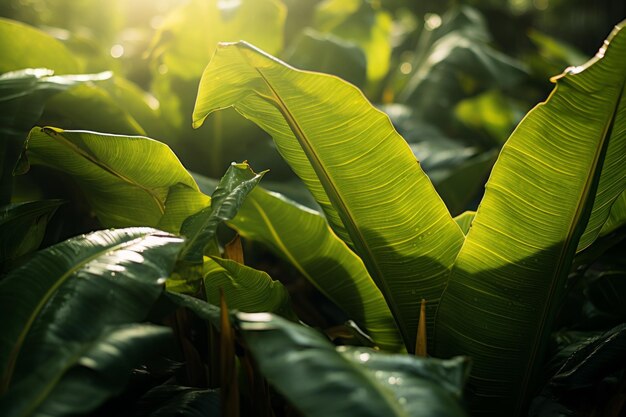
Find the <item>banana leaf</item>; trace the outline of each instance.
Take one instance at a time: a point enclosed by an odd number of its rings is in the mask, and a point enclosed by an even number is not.
[[[181,261],[191,264],[202,264],[205,250],[214,240],[218,225],[233,218],[249,193],[259,182],[265,173],[255,173],[247,163],[232,163],[212,194],[211,205],[185,219],[181,229],[181,234],[187,238],[186,244],[180,255]]]
[[[555,314],[564,298],[570,266],[577,251],[594,241],[607,220],[611,206],[626,188],[626,101],[624,92],[626,81],[626,35],[619,24],[594,59],[581,67],[570,68],[556,78],[557,86],[546,102],[539,105],[527,115],[506,143],[493,170],[483,198],[453,269],[436,317],[435,354],[444,357],[460,354],[472,356],[475,364],[469,386],[474,414],[478,416],[521,416],[541,367],[542,359]]]
[[[100,87],[100,83],[90,83],[77,86],[50,99],[47,104],[41,121],[47,125],[63,126],[68,130],[82,130],[105,131],[112,134],[129,135],[146,135],[146,131],[129,112],[124,109],[119,100]]]
[[[132,368],[148,353],[170,338],[170,330],[156,326],[134,325],[144,320],[163,291],[165,279],[172,271],[183,239],[149,228],[126,229],[101,231],[73,238],[37,253],[29,262],[11,272],[0,284],[0,312],[7,318],[0,341],[0,408],[3,416],[66,415],[90,411],[107,398],[121,392]]]
[[[38,201],[18,203],[0,207],[0,271],[2,271],[5,263],[27,254],[36,250],[42,242],[49,219],[63,202],[62,200],[45,200],[43,201]]]
[[[323,336],[312,329],[285,320],[267,313],[237,313],[234,318],[236,327],[263,374],[270,384],[306,417],[373,416],[458,417],[467,416],[459,401],[468,368],[468,360],[461,358],[445,361],[395,354],[387,354],[365,348],[335,347]]]
[[[457,223],[466,236],[471,226],[473,220],[475,216],[476,212],[472,211],[466,211],[461,214],[455,217],[454,219]]]
[[[296,70],[244,42],[220,45],[202,76],[194,113],[194,126],[199,128],[210,112],[231,106],[272,135],[280,153],[310,190],[324,211],[334,231],[356,251],[384,296],[394,316],[407,347],[414,346],[420,299],[427,299],[431,318],[445,284],[445,278],[463,241],[463,235],[417,162],[407,144],[397,133],[386,116],[371,105],[356,88],[335,77]],[[389,164],[389,155],[393,155],[393,164]]]
[[[592,387],[597,384],[610,374],[618,372],[626,367],[626,324],[621,324],[598,336],[588,340],[573,353],[551,379],[549,384],[563,390],[574,390]]]
[[[167,145],[145,137],[108,135],[84,131],[69,131],[48,127],[32,129],[15,173],[25,173],[31,165],[44,165],[67,173],[76,181],[104,227],[118,227],[143,225],[160,228],[167,231],[178,232],[183,222],[187,217],[208,205],[210,199],[199,191],[194,180]]]
[[[12,171],[19,158],[19,154],[29,130],[35,125],[41,116],[46,102],[52,96],[64,91],[77,84],[89,81],[102,79],[108,77],[109,73],[86,75],[53,76],[54,71],[40,68],[13,71],[0,75],[0,204],[6,204],[10,202],[13,185]]]
[[[279,281],[275,281],[266,273],[230,260],[214,257],[205,263],[203,276],[206,299],[210,304],[219,305],[221,291],[229,309],[252,313],[259,312],[271,312],[293,320],[298,320],[292,309],[289,294],[286,289]]]
[[[332,231],[323,217],[318,213],[299,205],[276,193],[257,187],[250,194],[235,218],[228,223],[243,237],[260,242],[291,264],[308,280],[338,306],[344,310],[350,318],[364,328],[378,346],[393,351],[403,350],[401,338],[390,311],[382,295],[370,277],[363,263]]]
[[[603,226],[600,232],[600,236],[604,236],[609,234],[626,224],[626,191],[624,191],[614,202],[610,212],[607,220]]]

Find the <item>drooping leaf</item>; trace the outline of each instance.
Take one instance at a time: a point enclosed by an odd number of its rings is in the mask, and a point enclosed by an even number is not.
[[[45,127],[32,129],[27,142],[18,173],[24,173],[31,164],[43,165],[66,172],[78,183],[101,223],[108,227],[115,227],[143,225],[162,228],[177,233],[185,218],[208,205],[209,199],[198,190],[196,183],[167,145],[145,137],[109,135],[83,131],[65,131],[57,128]]]
[[[199,127],[210,112],[231,106],[272,134],[279,151],[299,177],[303,180],[325,212],[332,227],[339,236],[353,246],[386,299],[408,347],[414,345],[420,299],[426,299],[433,312],[445,284],[445,277],[463,240],[463,235],[418,164],[404,140],[398,135],[385,115],[374,108],[356,88],[335,77],[295,70],[246,43],[222,44],[203,74],[194,113],[194,126]]]
[[[98,339],[82,344],[78,358],[65,364],[69,369],[64,373],[59,381],[45,381],[45,387],[51,391],[41,396],[45,399],[40,398],[32,401],[33,389],[37,392],[42,383],[41,375],[35,372],[23,379],[0,400],[0,408],[7,417],[26,416],[63,416],[87,414],[103,404],[106,400],[122,393],[128,384],[132,370],[172,349],[174,342],[170,328],[152,325],[130,324],[105,327]],[[43,362],[40,367],[54,367],[54,362]],[[33,402],[24,404],[28,400]]]
[[[64,201],[60,200],[45,200],[43,201],[37,201],[12,204],[0,207],[0,265],[4,265],[5,263],[36,250],[43,239],[47,224],[50,218]]]
[[[258,187],[252,191],[234,219],[229,222],[243,237],[260,242],[291,264],[305,277],[331,300],[345,311],[349,317],[363,327],[376,343],[384,349],[395,351],[402,349],[402,341],[390,311],[382,295],[370,277],[362,261],[333,232],[320,214],[297,204],[280,195]]]
[[[23,23],[3,18],[0,18],[0,49],[2,53],[2,59],[0,63],[0,73],[31,68],[48,68],[59,74],[76,74],[81,72],[77,61],[72,54],[62,43],[51,36],[35,28]]]
[[[241,312],[235,316],[236,327],[243,336],[246,348],[253,354],[260,371],[274,388],[305,416],[310,417],[323,416],[327,417],[353,415],[364,416],[467,416],[458,402],[467,368],[467,361],[457,358],[450,361],[442,361],[405,355],[392,355],[365,348],[334,347],[325,337],[313,330],[266,313],[249,314]]]
[[[477,415],[521,415],[536,376],[555,313],[564,295],[570,265],[580,244],[593,241],[608,216],[611,204],[626,189],[626,165],[622,161],[626,154],[626,102],[624,92],[626,76],[626,35],[619,24],[595,58],[583,67],[568,70],[557,79],[557,86],[548,101],[538,106],[528,114],[505,145],[487,183],[485,194],[455,265],[438,311],[435,334],[436,356],[463,354],[471,356],[475,362],[471,384],[473,407]]]
[[[159,328],[128,327],[127,325],[144,320],[162,292],[165,279],[171,272],[182,243],[181,239],[150,228],[132,228],[96,232],[70,239],[37,253],[27,263],[10,273],[0,284],[0,313],[7,317],[0,340],[0,391],[4,394],[0,406],[5,416],[42,415],[63,415],[75,413],[64,406],[75,407],[77,412],[86,412],[84,401],[92,408],[119,390],[133,365],[133,357],[139,358],[145,351],[146,344],[153,346],[156,340],[162,341],[169,333]],[[72,394],[81,390],[94,395],[94,402]],[[74,399],[68,402],[66,396]]]
[[[219,306],[220,298],[220,292],[223,291],[224,297],[230,309],[251,313],[260,312],[270,312],[278,314],[289,319],[297,319],[291,308],[289,294],[286,289],[279,281],[275,281],[266,273],[230,260],[213,257],[210,261],[206,262],[204,268],[204,283],[206,298],[209,303]]]
[[[201,319],[208,322],[219,331],[221,327],[220,320],[220,308],[205,301],[188,295],[174,292],[166,291],[163,295],[163,301],[167,302],[170,307],[183,307],[190,310]]]

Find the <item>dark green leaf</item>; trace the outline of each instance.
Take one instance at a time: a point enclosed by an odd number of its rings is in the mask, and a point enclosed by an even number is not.
[[[218,390],[204,390],[196,388],[173,385],[162,385],[154,388],[149,391],[141,398],[139,403],[136,405],[134,415],[138,417],[207,417],[220,415],[220,396]]]
[[[43,68],[22,70],[11,72],[0,75],[0,205],[10,202],[13,181],[12,174],[28,131],[36,124],[40,117],[47,99],[79,83],[109,77],[107,73],[91,75],[71,76],[53,76],[53,71]],[[2,22],[0,18],[0,32],[2,32]]]
[[[40,372],[36,372],[19,381],[9,392],[5,400],[0,400],[0,410],[9,409],[7,417],[20,416],[44,417],[53,416],[71,416],[90,412],[110,398],[123,392],[130,378],[132,370],[163,353],[174,345],[171,329],[167,327],[135,324],[136,325],[119,325],[106,327],[98,338],[82,345],[80,349],[81,354],[69,370],[62,375],[61,379],[52,386],[50,382],[43,380]],[[51,391],[45,394],[45,400],[38,406],[39,399],[33,400],[33,391],[38,392],[38,387],[45,384]],[[42,368],[55,368],[55,357],[38,365]]]
[[[210,206],[191,216],[184,221],[180,233],[186,237],[187,241],[180,257],[183,262],[191,264],[201,264],[206,247],[210,245],[215,236],[218,225],[222,222],[232,219],[250,191],[259,183],[265,172],[258,174],[254,173],[247,163],[237,164],[233,163],[224,175],[212,195]]]
[[[12,204],[6,206],[0,207],[0,265],[38,249],[44,236],[47,224],[50,218],[63,202],[60,200],[47,200]]]
[[[589,340],[569,357],[551,380],[552,385],[561,389],[572,390],[589,387],[599,382],[605,377],[626,367],[626,324],[622,324],[598,336]]]
[[[214,326],[218,331],[220,328],[220,310],[217,306],[210,304],[205,301],[188,295],[168,291],[163,294],[164,301],[169,305],[170,309],[179,307],[183,307],[189,309],[200,318]]]
[[[419,110],[425,120],[441,125],[449,120],[452,107],[461,99],[478,93],[492,87],[506,87],[518,82],[524,74],[521,64],[494,49],[488,45],[489,39],[486,23],[478,11],[467,6],[453,8],[443,15],[441,25],[432,31],[426,30],[422,32],[412,65],[413,71],[408,82],[399,96],[399,102],[407,103]]]
[[[114,380],[126,376],[122,359],[129,350],[129,359],[140,354],[141,347],[135,344],[165,337],[161,329],[126,328],[118,327],[144,320],[162,292],[166,277],[170,274],[183,241],[179,238],[150,228],[132,228],[96,232],[68,240],[37,253],[30,261],[12,272],[0,283],[0,313],[7,318],[0,339],[0,390],[5,396],[0,406],[3,415],[26,416],[38,409],[65,403],[61,398],[68,391],[61,387],[75,388],[76,382],[70,374],[77,365],[87,368],[75,371],[86,375],[81,378],[91,375],[96,382],[101,377],[92,371],[108,375],[97,389],[100,400],[119,391],[119,384]]]
[[[261,372],[274,387],[283,395],[306,417],[340,417],[352,415],[362,417],[372,416],[459,417],[467,415],[459,404],[459,397],[467,371],[467,361],[459,358],[448,361],[442,361],[405,355],[392,355],[365,348],[336,348],[324,337],[312,329],[285,320],[267,313],[248,314],[239,312],[235,317],[236,325]]]
[[[355,45],[332,35],[320,33],[311,29],[306,29],[292,44],[290,48],[285,52],[284,57],[287,62],[300,69],[322,72],[335,75],[357,86],[363,86],[366,80],[367,61],[363,50]]]

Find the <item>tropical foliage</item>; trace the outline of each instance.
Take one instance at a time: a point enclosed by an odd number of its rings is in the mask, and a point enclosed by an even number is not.
[[[436,14],[396,2],[243,0],[238,2],[191,0],[168,8],[140,47],[143,58],[132,58],[132,43],[117,43],[102,53],[104,42],[114,42],[115,32],[101,26],[102,43],[83,34],[68,20],[69,32],[44,31],[16,20],[0,19],[0,281],[0,310],[6,320],[0,336],[0,409],[3,416],[137,415],[386,416],[484,416],[620,415],[624,410],[624,239],[626,231],[626,22],[617,25],[591,61],[575,48],[536,30],[526,39],[535,48],[502,52],[483,16],[497,10],[458,5]],[[10,16],[45,27],[55,21],[54,6],[39,18],[16,12]],[[547,99],[526,112],[545,92],[541,84],[555,67],[562,71]]]

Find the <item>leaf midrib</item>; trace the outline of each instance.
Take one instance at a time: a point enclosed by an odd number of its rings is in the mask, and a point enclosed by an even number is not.
[[[392,293],[376,260],[373,253],[360,229],[358,228],[353,215],[346,203],[338,191],[327,170],[313,149],[309,139],[271,83],[261,69],[251,63],[242,51],[237,49],[248,63],[259,74],[270,90],[273,96],[266,96],[257,91],[256,93],[262,98],[274,104],[282,115],[307,156],[310,162],[330,200],[339,208],[338,213],[345,225],[358,248],[365,253],[364,260],[370,259],[368,263],[373,270],[373,279],[376,275],[375,283],[380,286],[385,298],[389,297],[393,300]],[[396,322],[401,321],[402,317],[395,302],[387,302]],[[410,345],[406,327],[399,322],[398,326],[406,345]]]
[[[132,186],[139,188],[148,194],[153,199],[162,215],[165,213],[165,205],[154,192],[154,191],[136,182],[120,173],[109,166],[93,157],[81,148],[73,143],[63,135],[63,132],[57,132],[50,128],[45,127],[40,130],[49,136],[54,135],[57,139],[57,141],[69,148],[79,155],[111,175]]]

